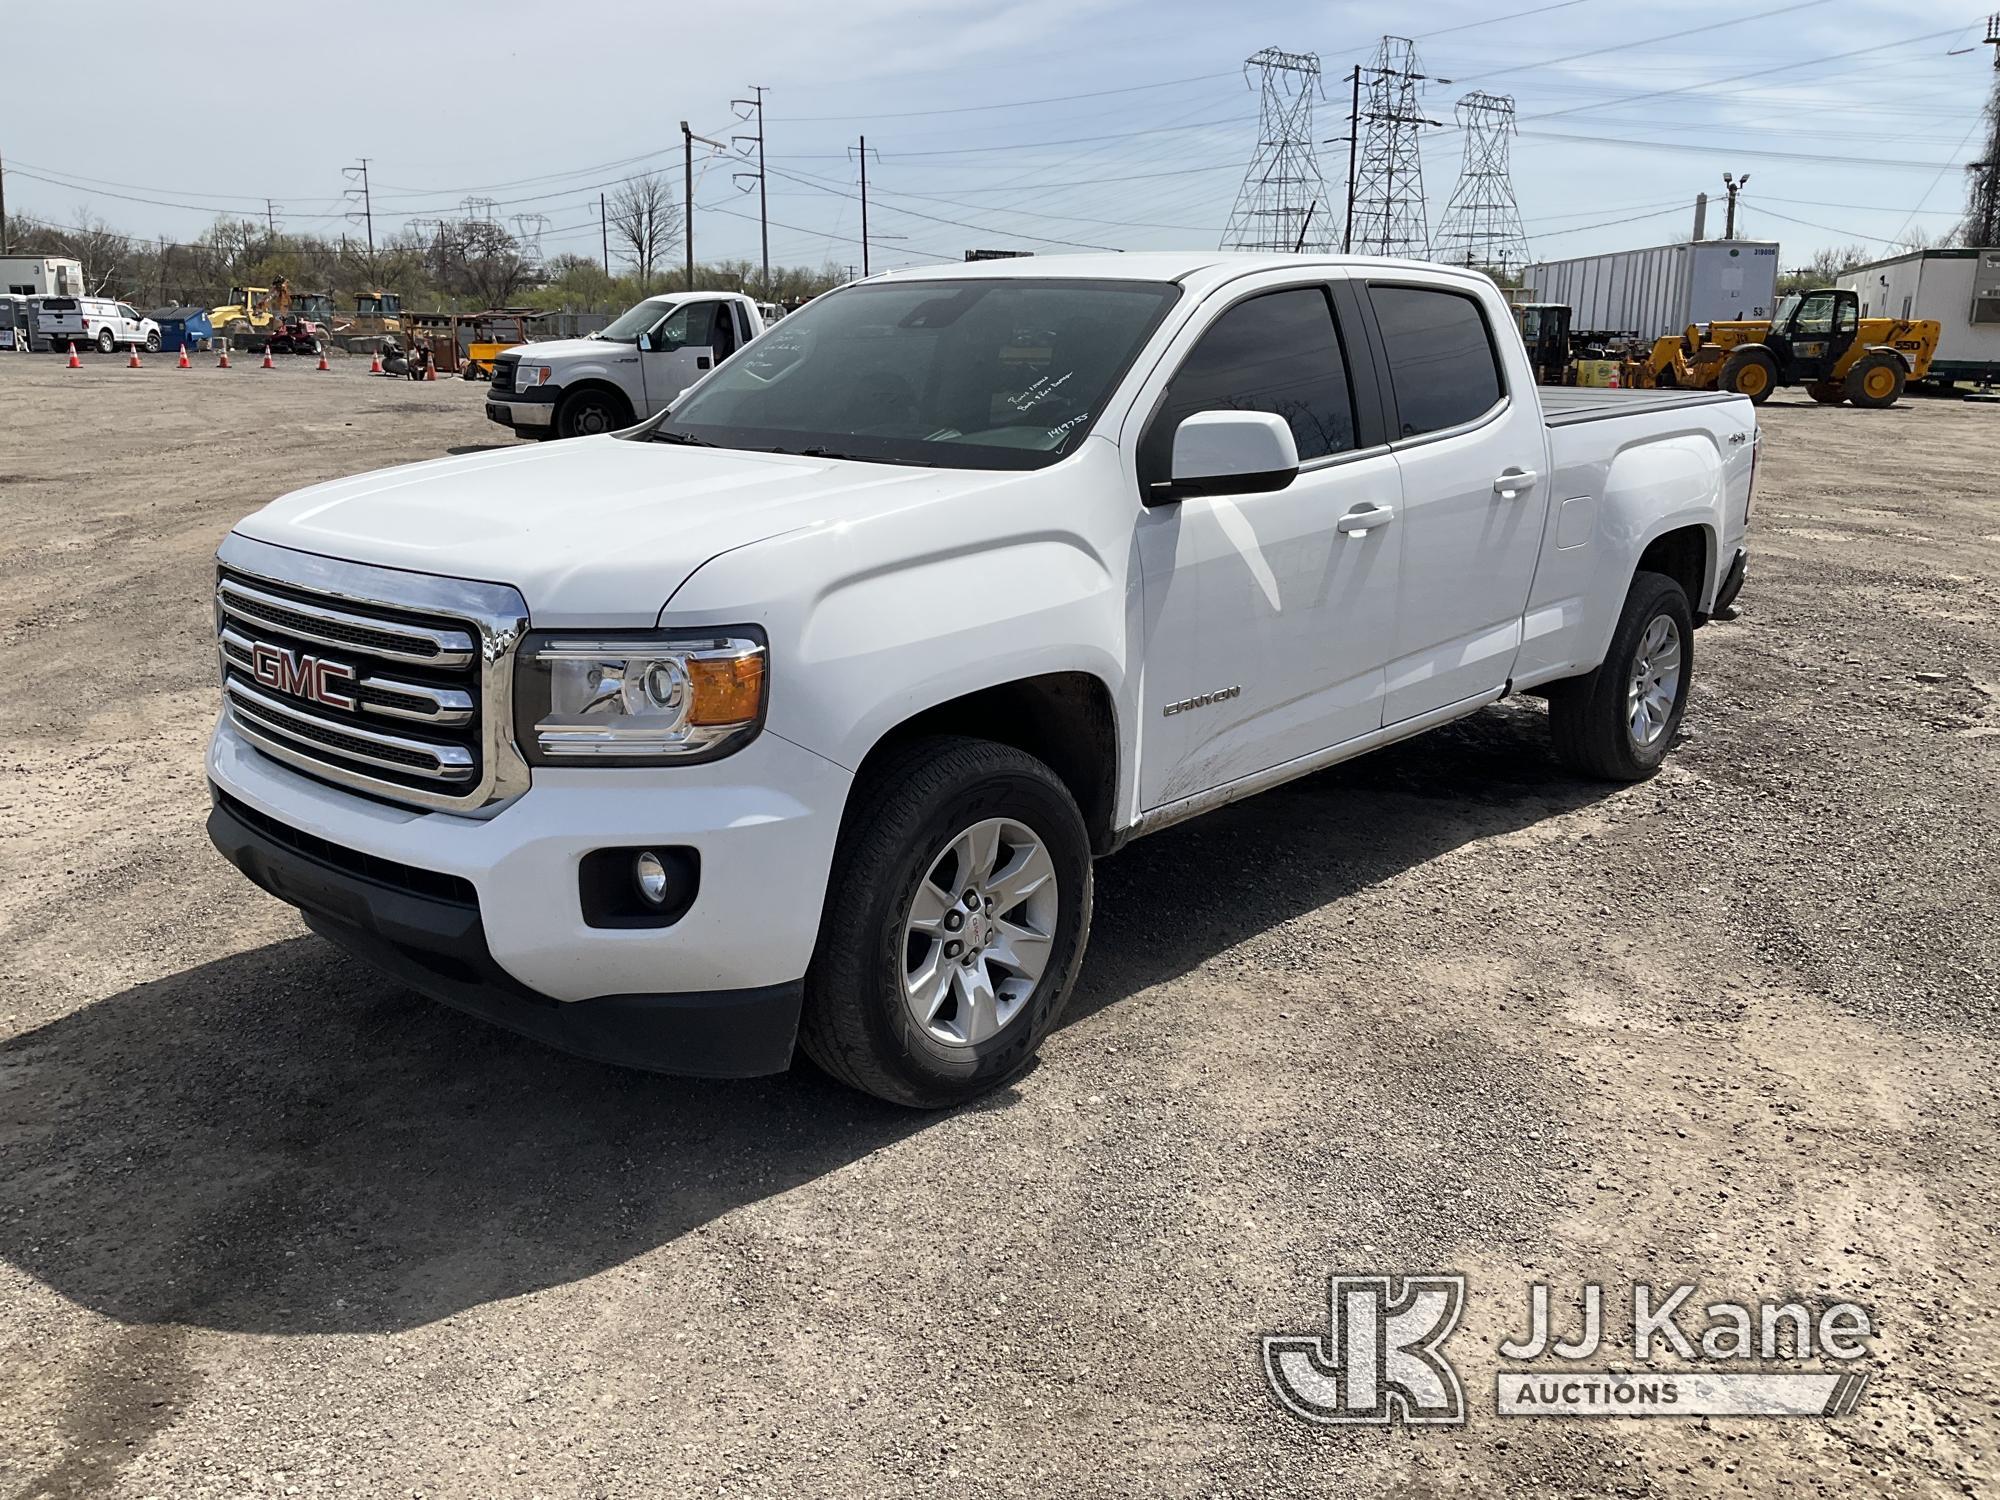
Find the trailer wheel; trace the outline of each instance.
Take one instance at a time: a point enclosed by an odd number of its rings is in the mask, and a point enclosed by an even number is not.
[[[1894,356],[1884,353],[1867,354],[1851,368],[1845,380],[1845,395],[1857,407],[1879,409],[1893,406],[1904,391],[1906,377],[1903,366]]]
[[[1778,383],[1777,364],[1768,351],[1758,347],[1746,347],[1733,352],[1724,360],[1717,383],[1722,390],[1747,396],[1757,405],[1763,405]]]
[[[1846,398],[1845,391],[1839,382],[1829,380],[1812,382],[1807,387],[1807,391],[1812,400],[1822,405],[1840,405]]]

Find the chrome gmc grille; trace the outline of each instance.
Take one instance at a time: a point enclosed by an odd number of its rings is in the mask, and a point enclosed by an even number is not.
[[[241,735],[266,755],[326,780],[388,799],[426,807],[469,811],[514,796],[526,787],[527,769],[513,741],[510,711],[514,649],[527,625],[525,605],[513,588],[337,561],[230,535],[219,550],[215,610],[223,695],[230,720]]]

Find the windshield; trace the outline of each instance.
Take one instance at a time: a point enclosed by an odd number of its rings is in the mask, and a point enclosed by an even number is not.
[[[1798,294],[1783,297],[1777,308],[1773,322],[1781,327],[1789,322],[1792,315],[1802,299]]]
[[[990,279],[861,284],[820,297],[786,318],[685,397],[648,435],[660,440],[702,442],[725,447],[974,469],[1027,469],[1051,463],[1078,444],[1139,349],[1180,293],[1170,283],[1091,280]]]
[[[661,297],[646,300],[629,310],[595,335],[598,339],[627,344],[636,344],[639,336],[652,328],[673,306],[672,299]]]

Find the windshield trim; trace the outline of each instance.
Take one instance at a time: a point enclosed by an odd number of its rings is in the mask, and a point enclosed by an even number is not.
[[[905,290],[915,287],[946,289],[974,285],[1037,289],[1141,291],[1157,296],[1157,307],[1136,333],[1128,358],[1106,378],[1100,408],[1092,420],[1077,425],[1048,450],[898,439],[870,439],[851,434],[801,432],[786,434],[774,429],[704,427],[667,431],[675,409],[727,366],[726,361],[680,395],[667,410],[616,436],[633,441],[690,436],[705,446],[732,451],[800,456],[822,456],[838,460],[972,472],[1026,471],[1048,467],[1075,452],[1105,414],[1172,312],[1182,303],[1187,291],[1179,281],[1139,277],[1126,278],[1061,276],[1031,277],[969,275],[896,279],[853,283],[823,294],[800,312],[839,295],[872,295],[882,289]],[[872,442],[885,444],[883,453],[851,451],[858,442],[864,449]],[[772,445],[771,435],[792,437],[793,445]],[[750,350],[779,323],[742,347]]]

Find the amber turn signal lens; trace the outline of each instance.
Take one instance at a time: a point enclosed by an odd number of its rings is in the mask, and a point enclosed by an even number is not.
[[[688,659],[687,667],[693,690],[689,723],[702,726],[722,726],[746,723],[757,718],[762,703],[765,677],[765,662],[761,653],[724,660]]]

